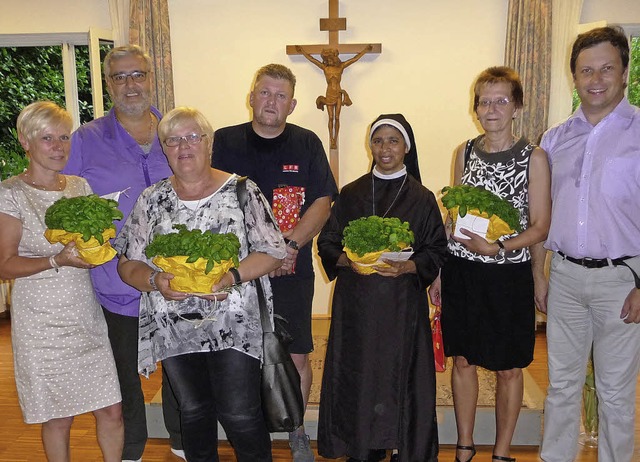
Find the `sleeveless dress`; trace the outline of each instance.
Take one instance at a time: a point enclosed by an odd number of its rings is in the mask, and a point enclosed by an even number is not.
[[[506,252],[505,257],[479,255],[468,250],[461,244],[450,239],[448,245],[448,259],[442,270],[442,324],[444,349],[447,356],[463,356],[471,364],[495,371],[526,367],[532,361],[535,338],[535,308],[529,248]],[[478,148],[480,136],[475,141],[461,180],[464,185],[481,186],[508,201],[520,212],[520,223],[523,230],[528,227],[528,185],[530,158],[535,147],[522,137],[506,152],[488,153]],[[504,237],[500,240],[516,237],[517,232]]]
[[[118,379],[102,310],[95,298],[88,270],[65,266],[56,271],[51,269],[29,276],[16,279],[13,292],[11,323],[15,378],[21,409],[26,423],[41,423],[56,418],[68,417],[103,408],[121,401]],[[60,252],[62,244],[49,244],[43,234],[45,230],[44,218],[47,207],[62,196],[73,197],[92,193],[85,179],[73,176],[66,176],[67,183],[64,191],[43,191],[32,187],[15,176],[0,183],[0,211],[22,221],[22,235],[18,249],[19,255],[25,257],[53,256]]]

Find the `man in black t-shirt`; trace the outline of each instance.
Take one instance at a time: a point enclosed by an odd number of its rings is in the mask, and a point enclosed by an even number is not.
[[[250,104],[253,110],[253,121],[220,129],[214,135],[212,167],[246,176],[254,181],[276,209],[282,201],[292,197],[300,199],[301,206],[298,214],[286,214],[280,221],[288,252],[282,267],[270,275],[273,292],[275,313],[288,320],[287,328],[295,339],[288,349],[301,377],[302,394],[306,406],[312,381],[312,373],[308,356],[313,349],[311,330],[311,318],[314,283],[311,248],[313,239],[319,232],[329,217],[331,203],[338,191],[321,141],[313,132],[286,122],[296,105],[294,96],[296,78],[286,66],[271,64],[261,68],[257,73],[254,87],[250,94]],[[288,435],[294,462],[311,462],[315,459],[303,426]]]

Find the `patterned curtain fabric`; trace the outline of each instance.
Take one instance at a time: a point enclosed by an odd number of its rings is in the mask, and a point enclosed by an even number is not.
[[[525,135],[532,143],[538,143],[542,134],[547,127],[551,73],[551,34],[552,0],[509,0],[505,57],[505,65],[512,67],[519,72],[524,90],[524,109],[514,122],[514,130],[517,135]]]
[[[168,4],[167,0],[130,0],[130,29],[129,33],[130,43],[138,45],[149,53],[153,61],[153,67],[155,94],[154,104],[163,114],[174,108],[174,93],[172,69]]]

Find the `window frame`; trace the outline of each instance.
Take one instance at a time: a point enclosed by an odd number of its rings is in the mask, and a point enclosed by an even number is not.
[[[88,46],[90,67],[93,114],[94,119],[104,115],[102,75],[100,52],[100,42],[114,42],[112,31],[91,27],[88,32],[68,33],[42,33],[20,34],[0,34],[0,47],[28,47],[51,46],[61,46],[62,52],[63,75],[65,84],[65,104],[72,117],[74,130],[79,127],[80,122],[75,51],[75,46]]]

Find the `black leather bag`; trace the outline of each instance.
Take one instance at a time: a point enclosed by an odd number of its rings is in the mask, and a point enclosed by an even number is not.
[[[266,424],[269,432],[291,432],[303,424],[304,414],[303,398],[300,387],[300,377],[288,351],[285,345],[292,339],[282,325],[283,318],[275,319],[276,331],[274,332],[269,318],[268,309],[261,282],[258,277],[255,281],[258,297],[263,335],[263,362],[261,376],[261,392],[262,408]],[[246,178],[240,178],[237,184],[237,194],[242,211],[246,202]]]
[[[300,376],[279,334],[273,330],[269,321],[263,291],[259,279],[256,279],[263,331],[263,361],[261,377],[261,396],[263,413],[267,427],[270,432],[291,432],[303,424],[304,412],[303,399],[300,386]]]

